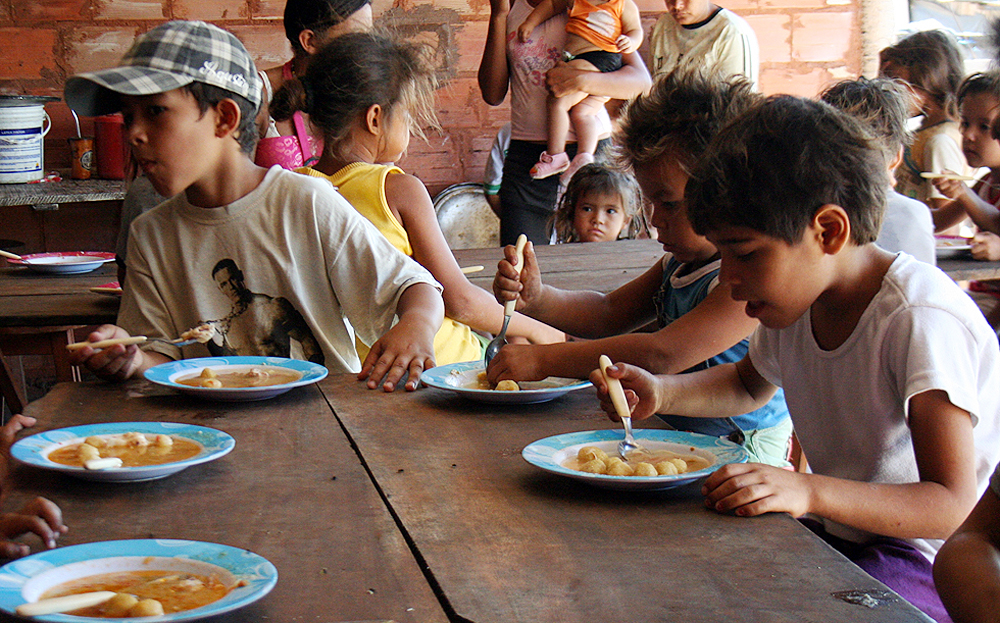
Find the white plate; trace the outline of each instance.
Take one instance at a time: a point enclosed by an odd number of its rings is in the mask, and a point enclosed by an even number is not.
[[[16,560],[0,568],[0,609],[13,615],[17,606],[38,600],[45,591],[67,581],[97,574],[135,570],[174,570],[205,575],[214,573],[230,586],[241,580],[246,585],[234,588],[220,600],[199,608],[142,620],[165,622],[197,620],[235,610],[258,600],[268,594],[277,582],[277,570],[268,560],[247,550],[218,544],[183,540],[151,539],[100,542],[57,548]],[[54,614],[36,617],[31,620],[61,623],[106,622],[110,619]]]
[[[963,257],[967,257],[970,255],[972,246],[968,238],[957,236],[935,236],[935,243],[936,259],[947,259]]]
[[[479,389],[477,375],[484,370],[484,364],[481,360],[439,366],[426,371],[421,376],[421,380],[425,385],[454,392],[472,400],[490,403],[511,404],[530,404],[549,401],[575,390],[591,387],[591,383],[585,380],[556,377],[550,377],[541,381],[519,382],[520,391],[502,391]]]
[[[7,259],[8,263],[15,265],[23,265],[36,272],[58,274],[79,274],[93,271],[105,263],[114,260],[114,253],[100,252],[52,252],[23,255],[20,260]]]
[[[11,456],[22,463],[40,468],[64,473],[87,480],[117,482],[135,482],[152,480],[165,477],[192,466],[217,459],[229,453],[235,445],[235,439],[226,433],[212,428],[186,424],[163,422],[111,422],[98,424],[75,426],[38,433],[19,440],[11,447]],[[157,465],[98,470],[89,470],[57,463],[48,459],[49,453],[64,446],[82,442],[88,436],[119,434],[128,432],[138,432],[146,434],[166,434],[191,440],[201,446],[201,452],[185,460]]]
[[[267,399],[286,392],[293,388],[318,382],[327,376],[328,370],[324,366],[303,360],[289,359],[277,357],[211,357],[180,360],[159,365],[149,369],[144,374],[146,379],[159,385],[172,388],[184,393],[215,400],[226,401],[251,401]],[[178,378],[199,374],[204,368],[211,368],[219,372],[229,372],[264,366],[284,368],[302,373],[302,377],[296,381],[283,384],[257,387],[235,388],[217,388],[195,387],[176,382]]]
[[[525,447],[522,452],[523,459],[548,472],[578,480],[603,488],[623,490],[663,490],[689,484],[705,478],[724,464],[747,462],[749,455],[743,447],[726,439],[688,432],[658,429],[633,429],[634,437],[643,446],[649,450],[669,450],[683,454],[694,454],[711,460],[713,464],[704,469],[683,474],[648,477],[603,475],[587,473],[563,466],[563,462],[576,456],[578,451],[585,446],[595,446],[613,456],[617,456],[617,444],[624,437],[621,429],[574,432],[541,439]]]

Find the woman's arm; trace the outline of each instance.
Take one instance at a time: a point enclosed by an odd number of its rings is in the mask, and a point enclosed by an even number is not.
[[[509,87],[509,70],[506,51],[507,17],[510,9],[510,0],[490,0],[491,10],[487,38],[478,72],[478,81],[482,96],[485,102],[492,106],[500,105],[503,101]]]
[[[637,52],[622,55],[623,66],[616,71],[606,73],[576,69],[561,61],[547,72],[546,79],[549,89],[555,97],[561,97],[568,94],[581,91],[595,96],[626,100],[646,91],[653,83],[646,66]]]
[[[407,174],[387,176],[385,184],[386,200],[398,217],[410,240],[415,260],[427,269],[444,288],[445,315],[478,330],[496,334],[502,329],[504,310],[489,292],[472,284],[462,272],[438,224],[432,201],[423,183],[416,177]],[[547,343],[564,339],[562,333],[530,318],[517,314],[511,320],[507,335],[524,337],[534,343]]]

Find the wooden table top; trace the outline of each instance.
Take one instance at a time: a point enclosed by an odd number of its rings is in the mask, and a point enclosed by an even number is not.
[[[653,493],[605,491],[537,470],[519,456],[524,445],[553,434],[614,427],[600,412],[592,390],[582,390],[545,404],[504,406],[473,403],[450,392],[427,388],[406,395],[369,392],[347,375],[335,375],[320,383],[320,387],[438,588],[453,620],[474,622],[615,621],[928,621],[920,612],[898,598],[871,609],[837,598],[837,593],[870,594],[887,589],[785,514],[747,519],[707,511],[697,490]]]
[[[144,381],[134,381],[125,386],[62,383],[24,411],[39,419],[38,430],[108,421],[166,421],[208,426],[228,432],[237,440],[234,450],[227,456],[159,480],[142,483],[93,483],[20,465],[13,474],[19,504],[27,496],[42,495],[60,504],[70,532],[59,541],[61,545],[134,538],[177,538],[215,542],[250,550],[275,563],[280,580],[268,597],[214,622],[272,621],[276,622],[390,620],[402,623],[445,623],[448,619],[397,525],[320,391],[311,385],[267,401],[252,403],[207,402],[157,390]]]
[[[24,267],[7,265],[0,268],[0,327],[30,327],[64,325],[94,325],[115,322],[120,301],[118,297],[90,292],[90,288],[117,280],[117,269],[115,263],[109,262],[92,272],[74,275],[41,274]]]

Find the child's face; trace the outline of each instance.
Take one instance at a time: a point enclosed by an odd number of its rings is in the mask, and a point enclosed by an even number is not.
[[[666,9],[678,24],[683,25],[689,25],[696,24],[703,21],[708,18],[712,4],[709,0],[665,0]]]
[[[695,233],[687,217],[687,211],[684,199],[684,193],[689,176],[672,157],[665,157],[649,164],[634,167],[635,176],[646,198],[651,202],[652,208],[651,224],[657,229],[657,240],[662,244],[665,251],[672,253],[679,261],[688,263],[706,261],[717,253],[715,246],[704,237]]]
[[[157,191],[163,196],[172,197],[215,173],[212,164],[216,162],[222,143],[216,135],[216,116],[211,108],[202,115],[194,96],[182,89],[175,89],[161,94],[145,96],[122,96],[123,112],[127,137],[136,161]]]
[[[819,245],[814,242],[809,228],[799,243],[793,245],[746,227],[727,226],[712,232],[708,236],[718,248],[722,263],[719,280],[730,285],[732,298],[738,301],[746,301],[746,313],[769,328],[780,329],[790,325],[805,313],[822,292],[819,279],[810,279],[805,277],[817,273],[817,264],[822,255]]]
[[[962,150],[970,167],[976,168],[981,167],[1000,168],[1000,142],[992,136],[991,129],[994,121],[997,117],[1000,100],[991,94],[985,93],[979,93],[964,97],[960,109],[960,119],[962,135]]]
[[[626,223],[621,197],[617,192],[606,193],[593,191],[585,194],[577,201],[574,212],[573,227],[580,242],[599,242],[616,240]]]

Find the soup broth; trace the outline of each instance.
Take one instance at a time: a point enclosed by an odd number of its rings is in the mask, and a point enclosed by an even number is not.
[[[579,450],[576,456],[564,460],[561,465],[567,468],[588,473],[624,476],[672,476],[701,470],[711,466],[713,461],[693,453],[695,449],[690,447],[691,453],[680,453],[665,449],[646,452],[633,451],[628,454],[627,460],[623,460],[615,454],[611,455],[593,446],[585,446]]]
[[[127,433],[122,435],[107,435],[93,436],[80,443],[70,444],[49,453],[47,458],[53,462],[73,467],[83,467],[85,460],[116,457],[122,459],[122,467],[138,467],[164,464],[185,460],[200,453],[202,447],[195,442],[181,437],[161,435],[144,435],[140,433]],[[169,442],[161,437],[168,437]]]
[[[210,368],[205,368],[198,374],[176,379],[177,383],[194,387],[219,388],[242,388],[280,385],[297,381],[302,378],[302,373],[292,370],[270,366],[224,371],[217,371]]]
[[[189,610],[207,605],[224,597],[231,590],[217,578],[183,572],[159,570],[136,570],[94,575],[63,583],[45,592],[41,597],[49,598],[96,591],[108,591],[133,596],[138,600],[152,599],[159,602],[165,614]],[[104,618],[122,618],[138,616],[121,610],[115,598],[103,604],[66,613],[71,615]]]

